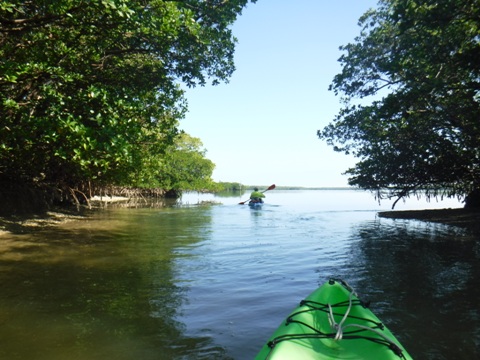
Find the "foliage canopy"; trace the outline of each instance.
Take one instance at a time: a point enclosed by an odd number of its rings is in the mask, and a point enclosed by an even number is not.
[[[206,152],[200,139],[192,137],[185,133],[180,133],[175,139],[173,144],[167,147],[165,154],[161,157],[157,156],[143,156],[144,166],[138,172],[132,173],[132,178],[130,182],[133,186],[141,188],[150,187],[166,189],[174,193],[178,193],[184,191],[195,191],[212,190],[216,187],[211,178],[215,166],[213,162],[206,158]]]
[[[317,133],[320,139],[326,140],[337,151],[354,154],[360,161],[352,168],[347,170],[349,184],[377,192],[379,197],[404,197],[414,193],[432,196],[463,197],[480,188],[480,58],[480,7],[477,0],[380,0],[377,9],[368,11],[360,20],[361,32],[354,42],[341,47],[344,53],[339,60],[342,66],[341,74],[336,75],[330,87],[335,93],[343,95],[344,106],[331,123]]]
[[[184,116],[186,105],[180,83],[190,87],[228,80],[234,69],[233,56],[236,40],[229,28],[250,0],[212,1],[192,0],[177,1],[157,0],[103,0],[99,1],[73,0],[51,0],[31,1],[9,0],[0,2],[0,178],[9,181],[42,182],[79,188],[86,183],[126,185],[138,180],[135,176],[151,164],[152,157],[162,157],[178,135],[178,121]]]

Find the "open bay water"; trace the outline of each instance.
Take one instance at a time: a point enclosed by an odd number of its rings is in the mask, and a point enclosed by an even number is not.
[[[457,227],[410,220],[379,219],[376,212],[389,210],[391,202],[378,203],[370,193],[351,190],[273,190],[266,193],[266,203],[260,210],[237,204],[249,197],[219,197],[209,194],[185,194],[180,203],[165,207],[107,208],[81,220],[24,234],[0,236],[0,359],[229,359],[252,359],[276,328],[301,300],[332,276],[344,279],[356,290],[361,299],[371,301],[371,309],[392,331],[415,359],[480,359],[480,244],[480,235]],[[396,209],[415,209],[461,207],[457,201],[429,202],[410,198],[406,203],[399,202]]]

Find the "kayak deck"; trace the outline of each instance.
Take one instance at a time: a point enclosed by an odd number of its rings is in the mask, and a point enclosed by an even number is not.
[[[356,295],[350,287],[344,281],[331,279],[307,297],[287,318],[274,333],[258,354],[255,359],[369,359],[397,359],[413,359],[393,335]]]

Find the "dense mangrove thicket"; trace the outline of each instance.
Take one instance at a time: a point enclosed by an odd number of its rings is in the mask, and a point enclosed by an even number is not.
[[[29,206],[41,208],[52,202],[82,202],[99,189],[110,186],[157,187],[169,192],[212,186],[210,178],[214,165],[207,159],[199,141],[179,132],[178,125],[187,110],[182,84],[190,87],[228,80],[234,70],[233,55],[236,41],[230,27],[246,5],[256,0],[210,1],[195,0],[181,1],[146,0],[141,2],[126,0],[79,1],[75,0],[37,1],[12,0],[0,3],[0,201],[5,212],[7,207],[21,211]]]
[[[380,0],[377,9],[367,12],[360,20],[361,32],[354,42],[342,47],[344,53],[339,60],[343,69],[334,79],[330,89],[343,96],[343,107],[330,125],[318,131],[318,136],[339,151],[356,156],[360,161],[352,168],[347,170],[350,185],[377,192],[379,197],[405,197],[410,195],[466,198],[466,207],[480,207],[480,61],[480,6],[478,0],[409,1],[403,0]]]

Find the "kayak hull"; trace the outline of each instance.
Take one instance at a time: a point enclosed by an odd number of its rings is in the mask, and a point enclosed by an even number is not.
[[[358,298],[347,284],[340,280],[330,280],[312,293],[297,307],[277,329],[257,355],[256,360],[267,359],[271,360],[296,359],[325,359],[329,360],[346,359],[380,359],[384,360],[413,359],[394,336],[368,308]]]
[[[262,200],[250,200],[248,204],[249,206],[255,208],[260,207],[265,204],[264,203]]]

